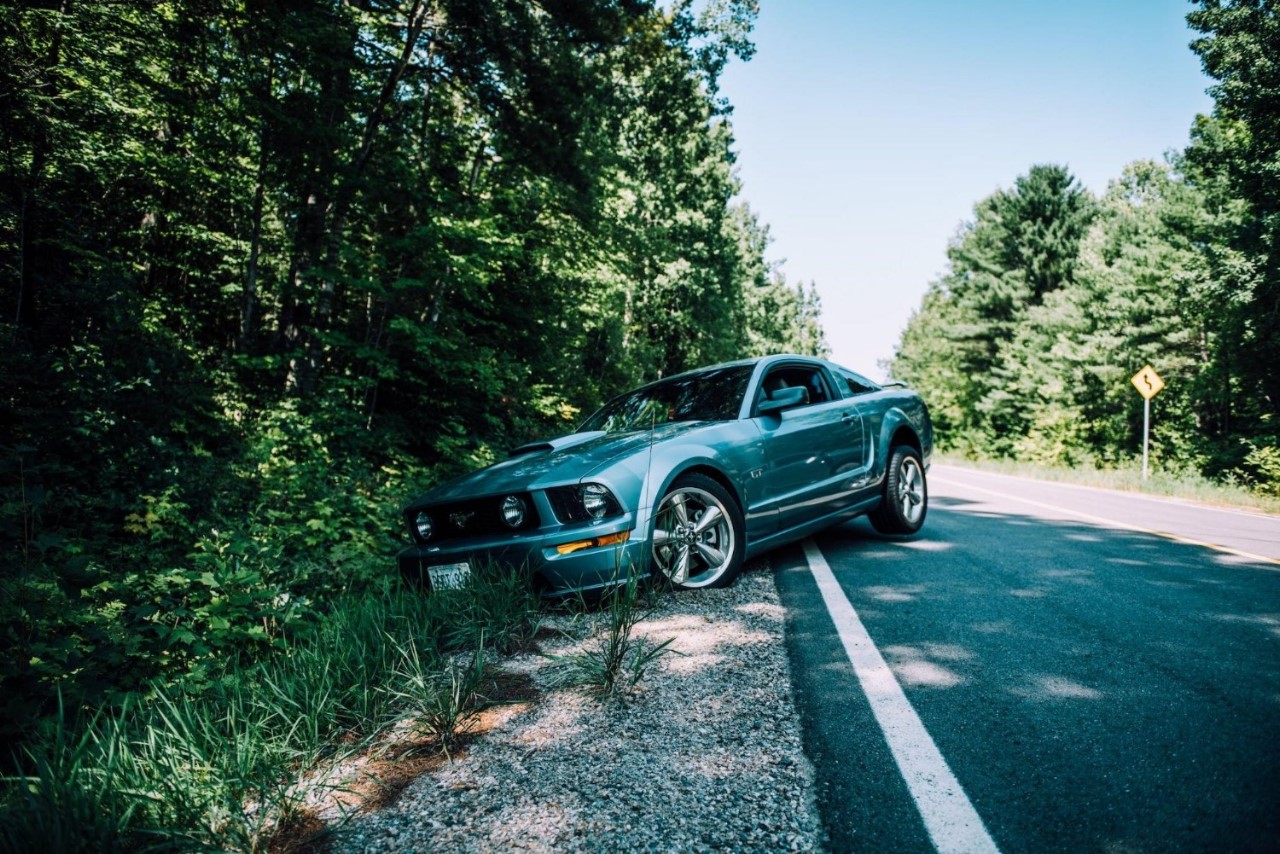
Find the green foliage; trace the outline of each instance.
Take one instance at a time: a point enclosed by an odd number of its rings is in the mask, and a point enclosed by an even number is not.
[[[1019,383],[1039,387],[1019,363],[1019,354],[1030,346],[1025,336],[1043,334],[1030,320],[1033,315],[1053,312],[1061,293],[1075,286],[1075,272],[1082,239],[1096,215],[1096,203],[1063,167],[1037,164],[1009,190],[1000,190],[977,204],[973,221],[965,224],[948,250],[951,271],[932,286],[921,308],[908,323],[893,368],[896,375],[919,386],[930,400],[937,390],[940,435],[956,437],[954,447],[989,448],[1001,453],[1012,453],[1014,437],[1024,437],[1035,429],[1024,396],[1015,392]]]
[[[1153,403],[1153,460],[1170,471],[1190,470],[1250,484],[1261,493],[1274,493],[1277,481],[1275,427],[1280,411],[1280,206],[1280,111],[1274,97],[1280,86],[1280,13],[1263,3],[1205,0],[1187,18],[1204,36],[1191,45],[1217,83],[1213,116],[1197,116],[1188,149],[1168,164],[1132,163],[1096,203],[1076,188],[1064,169],[1038,166],[1007,190],[981,201],[950,250],[951,269],[931,290],[903,334],[893,370],[916,385],[933,404],[941,445],[955,451],[1060,465],[1124,466],[1141,447],[1142,403],[1127,379],[1147,363],[1165,378],[1168,387]]]
[[[488,627],[505,636],[525,636],[537,621],[537,608],[507,574],[494,571],[444,598],[398,588],[343,596],[305,632],[254,661],[209,668],[206,680],[156,686],[148,700],[131,699],[87,717],[63,713],[47,721],[40,734],[26,743],[13,774],[0,782],[0,849],[16,851],[53,847],[58,850],[193,849],[256,851],[269,849],[309,800],[341,781],[326,781],[325,768],[346,754],[370,745],[403,720],[447,754],[477,705],[490,649]],[[469,659],[470,664],[452,664],[449,655]]]
[[[451,759],[450,750],[469,732],[479,701],[479,692],[487,676],[483,642],[478,645],[469,663],[449,662],[442,665],[437,662],[424,661],[416,643],[412,639],[398,648],[400,664],[395,673],[395,686],[390,692],[412,718],[415,731],[435,741],[441,752]]]
[[[572,428],[584,413],[631,384],[705,363],[773,349],[822,352],[816,292],[790,286],[764,261],[768,233],[734,197],[732,133],[716,81],[730,57],[748,58],[755,2],[530,4],[410,0],[374,4],[217,0],[130,4],[84,0],[68,4],[8,4],[0,26],[0,421],[6,428],[0,453],[0,640],[9,652],[0,665],[0,737],[20,742],[63,700],[72,712],[150,695],[154,684],[208,686],[224,665],[289,650],[346,594],[373,590],[392,569],[400,503],[423,485],[498,457],[511,444]],[[528,628],[499,599],[472,603],[491,643],[509,649],[526,642]]]
[[[1263,494],[1280,498],[1280,439],[1272,435],[1259,437],[1246,443],[1249,449],[1237,474],[1247,483],[1254,484],[1256,489]]]
[[[1261,163],[1276,155],[1259,147],[1258,129],[1274,119],[1259,112],[1261,79],[1243,70],[1244,57],[1268,52],[1276,15],[1248,4],[1211,4],[1191,16],[1192,25],[1216,34],[1195,44],[1210,72],[1224,79],[1214,117],[1198,117],[1187,152],[1167,164],[1131,163],[1100,200],[1089,199],[1058,167],[1035,167],[1013,187],[982,201],[950,249],[951,270],[935,283],[904,332],[894,364],[895,374],[915,384],[932,404],[942,447],[967,455],[999,457],[1049,465],[1123,467],[1141,451],[1143,403],[1128,381],[1144,364],[1152,364],[1168,385],[1153,402],[1153,462],[1168,471],[1191,470],[1251,484],[1261,493],[1275,490],[1276,340],[1272,263],[1268,213],[1280,199],[1261,192]]]

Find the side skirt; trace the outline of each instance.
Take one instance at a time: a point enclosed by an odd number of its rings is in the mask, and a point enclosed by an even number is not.
[[[865,514],[877,508],[882,503],[882,495],[875,494],[850,507],[793,528],[772,533],[764,538],[748,543],[745,554],[747,559],[789,543],[794,542],[840,523]]]

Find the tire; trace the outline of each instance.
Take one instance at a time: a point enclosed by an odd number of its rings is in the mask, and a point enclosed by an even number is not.
[[[705,475],[693,473],[678,477],[660,502],[654,521],[651,570],[654,578],[679,589],[716,588],[730,585],[741,569],[745,549],[743,517],[737,503],[722,485]]]
[[[891,453],[885,480],[882,503],[867,516],[874,528],[880,533],[895,535],[909,535],[918,532],[923,524],[927,513],[928,491],[924,469],[916,449],[904,445],[895,447]]]

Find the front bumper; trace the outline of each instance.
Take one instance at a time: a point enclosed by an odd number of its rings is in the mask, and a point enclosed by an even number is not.
[[[408,581],[429,586],[428,567],[465,562],[470,563],[473,574],[482,574],[497,565],[530,571],[535,589],[547,596],[558,596],[608,587],[637,573],[648,574],[648,539],[638,535],[635,513],[620,517],[586,525],[560,526],[554,529],[446,541],[438,544],[415,545],[401,551],[397,558],[400,573]],[[563,555],[557,552],[558,546],[629,531],[629,539],[622,544],[583,548]]]

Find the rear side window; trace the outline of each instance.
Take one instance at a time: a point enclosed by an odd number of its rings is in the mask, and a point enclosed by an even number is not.
[[[850,396],[855,396],[869,393],[880,390],[880,387],[863,377],[852,372],[840,369],[836,374],[843,390]]]

